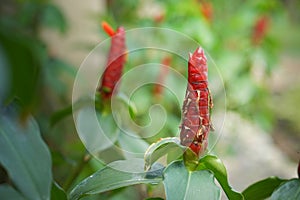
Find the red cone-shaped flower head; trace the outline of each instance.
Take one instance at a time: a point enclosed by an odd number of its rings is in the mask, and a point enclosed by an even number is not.
[[[111,45],[109,53],[107,62],[107,66],[102,76],[101,85],[99,89],[99,93],[100,92],[103,99],[110,99],[117,83],[120,80],[126,59],[126,54],[125,35],[125,31],[123,27],[119,27],[115,33],[112,28],[106,23],[102,23],[103,28],[111,37]]]
[[[182,145],[189,146],[193,150],[195,154],[199,155],[203,153],[207,146],[208,134],[210,130],[211,125],[210,120],[210,110],[212,107],[212,101],[209,89],[208,88],[208,74],[207,61],[206,57],[202,48],[198,48],[194,53],[190,55],[188,66],[188,84],[185,98],[182,110],[183,114],[180,137]]]

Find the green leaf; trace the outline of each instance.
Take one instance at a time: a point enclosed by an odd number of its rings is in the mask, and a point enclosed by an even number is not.
[[[1,186],[0,184],[0,199],[5,200],[25,200],[25,198],[17,191],[12,187],[10,185],[6,184],[2,184]]]
[[[148,172],[144,172],[143,168],[144,164],[142,159],[135,159],[133,160],[124,160],[116,161],[110,164],[104,168],[98,171],[81,182],[70,192],[69,197],[72,200],[79,199],[84,196],[91,195],[123,187],[138,184],[145,183],[158,184],[162,179],[162,167],[158,166],[154,169]]]
[[[245,199],[248,200],[256,200],[265,199],[271,196],[271,195],[276,188],[281,184],[287,180],[280,179],[277,177],[269,177],[269,178],[259,181],[251,185],[245,189],[242,193]]]
[[[24,107],[22,107],[24,111],[28,111],[37,101],[39,96],[37,94],[38,90],[41,86],[39,72],[41,68],[41,63],[42,57],[46,55],[45,47],[44,49],[40,42],[27,35],[22,34],[21,31],[12,30],[12,28],[5,24],[0,22],[0,43],[6,57],[7,63],[9,67],[9,73],[8,80],[10,83],[8,94],[12,98],[16,96],[21,102]]]
[[[180,143],[180,142],[179,138],[175,137],[171,137],[167,138],[163,138],[158,141],[158,142],[151,144],[145,153],[144,157],[145,163],[145,170],[149,170],[151,167],[151,165],[161,157],[163,156],[172,150],[173,150],[176,148],[181,148],[183,152],[186,147],[182,146]]]
[[[57,28],[61,33],[65,32],[67,27],[67,23],[63,14],[58,7],[52,4],[47,4],[44,8],[41,17],[41,24],[52,28]]]
[[[117,139],[118,138],[119,130],[115,122],[113,115],[110,113],[104,114],[106,113],[96,113],[94,105],[90,106],[86,106],[78,111],[78,115],[76,120],[77,130],[80,137],[84,144],[92,154],[97,153],[106,149],[112,146]]]
[[[221,190],[216,186],[214,182],[214,178],[213,174],[208,171],[203,170],[199,171],[194,171],[192,172],[187,170],[183,162],[181,161],[175,161],[168,166],[164,171],[163,176],[164,174],[164,180],[163,182],[165,187],[166,195],[166,199],[179,200],[183,200],[181,199],[190,200],[200,199],[203,200],[216,200],[220,199],[221,194]]]
[[[300,179],[292,179],[283,184],[278,188],[275,190],[271,197],[271,200],[299,200],[300,198]]]
[[[67,200],[67,196],[64,190],[55,182],[53,182],[51,192],[51,200]]]
[[[49,199],[52,179],[51,166],[51,159],[49,151],[40,134],[38,126],[34,119],[29,117],[29,119],[21,124],[18,117],[18,114],[15,109],[12,106],[1,109],[0,113],[0,144],[1,148],[0,155],[0,163],[6,170],[9,176],[20,193],[28,199]]]
[[[222,187],[227,196],[230,200],[237,200],[244,199],[242,194],[233,190],[229,184],[227,176],[227,172],[225,167],[221,160],[217,157],[212,155],[206,155],[206,156],[200,159],[199,162],[198,170],[209,170],[213,173],[215,177],[218,181]]]

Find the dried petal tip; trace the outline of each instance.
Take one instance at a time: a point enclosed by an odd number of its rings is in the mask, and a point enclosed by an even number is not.
[[[193,58],[200,59],[200,61],[203,57],[204,58],[206,62],[206,57],[204,53],[204,50],[200,47],[198,47],[194,53],[193,56]]]
[[[202,48],[200,47],[198,47],[196,51],[198,52],[196,53],[203,54],[204,54],[204,52]]]

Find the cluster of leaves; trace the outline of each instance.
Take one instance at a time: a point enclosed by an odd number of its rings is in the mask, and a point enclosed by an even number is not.
[[[217,179],[229,199],[263,199],[271,196],[271,200],[284,199],[295,199],[299,198],[300,179],[283,180],[273,177],[263,180],[248,187],[243,193],[238,193],[229,186],[226,170],[220,159],[215,156],[207,155],[202,158],[196,163],[185,163],[181,160],[170,161],[169,165],[165,167],[155,162],[162,156],[171,152],[176,148],[184,152],[186,149],[179,144],[178,138],[167,138],[151,145],[145,155],[145,162],[142,160],[122,160],[113,162],[101,169],[78,184],[69,194],[69,199],[79,199],[87,195],[92,195],[109,191],[127,186],[138,184],[157,184],[162,181],[164,183],[167,199],[196,199],[200,197],[203,199],[220,199],[221,192],[214,182],[214,178]],[[51,155],[47,147],[41,137],[38,125],[34,119],[30,117],[24,122],[20,124],[20,110],[14,104],[1,109],[0,122],[1,129],[0,140],[1,147],[0,158],[0,163],[6,170],[8,181],[0,185],[0,195],[1,199],[50,199],[48,198],[62,200],[67,199],[67,196],[61,187],[53,181],[51,169]],[[187,149],[190,156],[195,156],[194,153]]]
[[[86,195],[93,195],[121,187],[128,186],[135,184],[156,184],[163,182],[167,199],[221,199],[221,193],[220,188],[215,185],[214,179],[217,179],[228,199],[233,200],[240,200],[265,199],[270,197],[272,200],[283,199],[295,199],[299,198],[299,191],[300,179],[283,180],[276,177],[271,177],[260,181],[250,186],[240,193],[231,188],[229,184],[226,169],[222,162],[217,156],[211,155],[206,155],[198,160],[195,155],[190,149],[180,145],[178,138],[165,138],[151,145],[146,152],[144,160],[134,160],[117,161],[113,162],[104,168],[98,171],[81,182],[70,192],[70,199],[79,199]],[[155,162],[164,155],[168,155],[168,165],[165,167]],[[187,154],[186,159],[182,160],[180,153]],[[174,150],[177,151],[178,158],[174,160]]]

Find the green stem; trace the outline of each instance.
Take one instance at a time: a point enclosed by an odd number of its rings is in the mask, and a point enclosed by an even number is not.
[[[67,191],[69,190],[71,186],[83,169],[88,162],[91,158],[91,155],[87,153],[85,153],[83,157],[74,169],[73,171],[70,175],[66,180],[63,185],[64,190]]]

